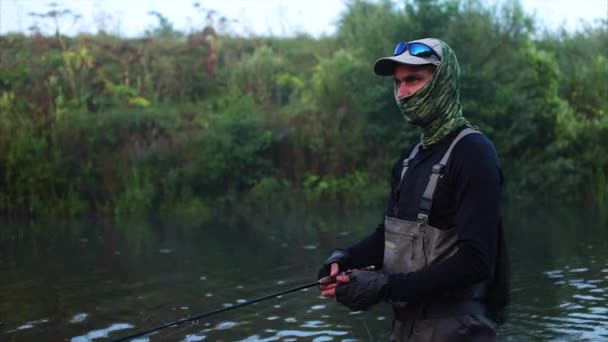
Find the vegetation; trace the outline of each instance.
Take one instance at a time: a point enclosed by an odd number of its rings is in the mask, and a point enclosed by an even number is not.
[[[456,51],[463,71],[462,98],[466,116],[495,142],[503,163],[508,197],[517,201],[558,199],[584,201],[590,205],[605,206],[608,200],[608,21],[603,21],[576,32],[546,32],[514,1],[496,9],[476,0],[412,0],[401,6],[387,0],[374,1],[350,0],[334,35],[317,39],[304,35],[293,37],[243,37],[220,32],[219,25],[209,19],[203,29],[188,35],[176,31],[162,13],[152,12],[160,24],[139,39],[125,39],[103,32],[67,37],[60,33],[58,21],[72,12],[58,9],[38,16],[56,23],[55,36],[12,34],[0,36],[0,213],[7,215],[75,215],[87,213],[126,215],[154,212],[199,213],[221,206],[281,209],[333,200],[345,207],[381,203],[386,194],[387,170],[402,150],[419,134],[405,123],[394,104],[390,80],[373,75],[371,64],[377,57],[388,54],[398,41],[430,36],[446,40]]]

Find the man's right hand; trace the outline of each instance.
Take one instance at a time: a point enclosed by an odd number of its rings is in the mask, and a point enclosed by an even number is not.
[[[318,280],[320,284],[321,295],[327,297],[335,297],[335,292],[336,288],[339,284],[346,283],[350,281],[349,275],[346,275],[344,271],[340,272],[339,263],[332,263],[330,266],[330,274]]]

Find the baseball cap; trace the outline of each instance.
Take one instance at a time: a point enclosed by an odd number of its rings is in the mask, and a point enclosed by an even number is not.
[[[374,71],[377,75],[386,76],[392,75],[396,66],[400,64],[419,65],[439,65],[443,56],[441,41],[434,38],[425,38],[407,42],[402,42],[397,45],[394,55],[380,58],[374,62]]]

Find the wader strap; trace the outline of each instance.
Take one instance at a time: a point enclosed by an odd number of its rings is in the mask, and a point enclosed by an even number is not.
[[[474,300],[464,300],[455,302],[439,303],[423,304],[408,306],[401,308],[393,307],[395,318],[400,321],[405,322],[416,320],[433,319],[451,317],[465,315],[481,315],[486,316],[487,314],[486,306],[482,302]]]
[[[467,135],[476,133],[481,134],[481,132],[471,128],[465,128],[456,136],[442,158],[439,163],[433,166],[431,176],[420,202],[419,206],[418,221],[426,223],[431,210],[434,193],[436,189],[438,181],[444,168],[448,161],[452,151],[455,146],[461,139]]]
[[[416,155],[422,143],[418,143],[418,144],[414,146],[414,147],[410,153],[409,157],[408,157],[403,160],[403,164],[401,173],[400,180],[397,187],[396,192],[399,192],[404,176],[407,171],[410,162]]]

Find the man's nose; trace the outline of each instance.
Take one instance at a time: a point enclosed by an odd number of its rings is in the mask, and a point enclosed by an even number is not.
[[[397,91],[397,95],[399,98],[406,97],[411,95],[411,93],[409,89],[405,84],[401,83],[398,87]]]

